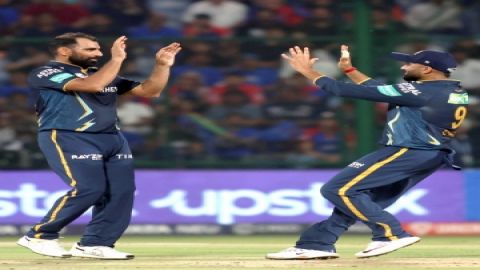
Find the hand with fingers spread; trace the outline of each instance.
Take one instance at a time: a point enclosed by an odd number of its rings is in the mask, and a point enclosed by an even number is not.
[[[174,63],[176,54],[182,49],[180,44],[175,42],[174,42],[165,47],[161,48],[156,54],[156,64],[162,66],[171,67]]]
[[[295,46],[289,49],[289,54],[281,54],[282,58],[288,61],[292,68],[306,77],[313,80],[313,79],[323,75],[323,74],[313,69],[313,65],[319,58],[311,58],[310,51],[308,47],[303,48],[303,51],[299,46]]]
[[[117,60],[121,61],[125,60],[127,56],[126,51],[126,42],[127,38],[126,36],[122,36],[118,38],[114,41],[114,42],[111,49],[111,57],[113,60]]]
[[[348,46],[346,45],[341,45],[341,56],[337,65],[343,71],[348,69],[353,67],[352,66],[351,59]]]

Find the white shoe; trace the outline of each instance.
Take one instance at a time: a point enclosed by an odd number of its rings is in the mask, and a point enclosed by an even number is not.
[[[356,257],[361,258],[365,258],[377,256],[389,253],[401,248],[408,246],[420,241],[422,238],[411,236],[413,237],[406,237],[391,241],[374,241],[368,244],[367,248],[364,250],[355,254]]]
[[[298,248],[294,247],[291,247],[276,253],[268,253],[266,256],[267,259],[282,260],[298,260],[319,259],[332,259],[340,257],[337,253],[325,251]]]
[[[73,257],[95,258],[99,259],[114,260],[124,260],[133,259],[134,255],[127,253],[118,251],[111,247],[105,246],[81,246],[76,242],[70,251]]]
[[[72,256],[71,254],[59,245],[57,239],[52,240],[42,239],[31,238],[26,236],[21,237],[16,243],[21,246],[25,247],[38,254],[47,256],[63,258],[68,258]]]

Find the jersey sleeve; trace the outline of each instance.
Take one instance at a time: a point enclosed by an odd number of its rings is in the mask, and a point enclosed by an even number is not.
[[[116,79],[117,80],[116,84],[117,88],[117,94],[120,95],[124,94],[130,91],[137,86],[141,84],[140,82],[132,80],[127,79],[123,77],[118,76]]]
[[[332,93],[339,96],[373,101],[390,103],[399,105],[414,106],[422,106],[426,104],[430,98],[430,95],[421,91],[413,84],[409,83],[405,83],[390,85],[377,85],[375,81],[367,83],[368,81],[360,85],[359,85],[337,81],[325,76],[320,78],[315,81],[316,85],[325,91]]]
[[[46,90],[54,90],[63,92],[66,84],[72,80],[78,77],[74,74],[58,68],[46,66],[33,70],[30,74],[29,73],[28,82],[31,88]]]

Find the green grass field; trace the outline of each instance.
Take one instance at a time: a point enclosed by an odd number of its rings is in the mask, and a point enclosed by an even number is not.
[[[109,261],[77,258],[59,259],[41,256],[33,253],[15,244],[16,238],[4,237],[0,238],[0,270],[7,270],[55,270],[130,269],[134,270],[153,269],[226,269],[230,270],[243,269],[379,269],[395,270],[400,269],[480,269],[480,239],[476,237],[424,237],[420,243],[383,256],[367,259],[356,259],[353,254],[358,251],[363,249],[369,241],[368,236],[345,235],[338,243],[337,251],[342,257],[332,260],[280,261],[264,260],[265,253],[277,251],[292,245],[297,236],[145,236],[141,237],[125,236],[116,244],[119,250],[135,253],[136,259],[128,261]],[[60,241],[67,249],[79,238],[67,237]]]

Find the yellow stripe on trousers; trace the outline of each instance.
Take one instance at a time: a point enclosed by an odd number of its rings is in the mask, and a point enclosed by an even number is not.
[[[358,218],[363,221],[368,221],[368,218],[366,217],[353,205],[348,196],[345,195],[348,190],[353,186],[386,164],[391,162],[401,156],[408,151],[408,148],[401,148],[400,150],[386,159],[382,161],[376,163],[354,178],[341,188],[338,193],[341,198],[350,211]],[[384,228],[386,233],[386,237],[391,237],[396,238],[392,236],[391,229],[387,224],[381,223],[376,223]]]
[[[66,174],[70,180],[70,186],[75,187],[77,182],[73,177],[71,170],[63,153],[63,151],[57,141],[57,130],[52,130],[51,139],[54,144],[60,159],[62,165]],[[70,196],[68,194],[62,197],[60,202],[54,210],[51,215],[49,220],[45,223],[39,224],[34,227],[34,230],[37,231],[44,225],[49,223],[55,220],[59,211],[63,208],[65,204],[70,197],[75,197],[78,189],[74,188]],[[40,238],[41,234],[40,232],[33,237]]]

